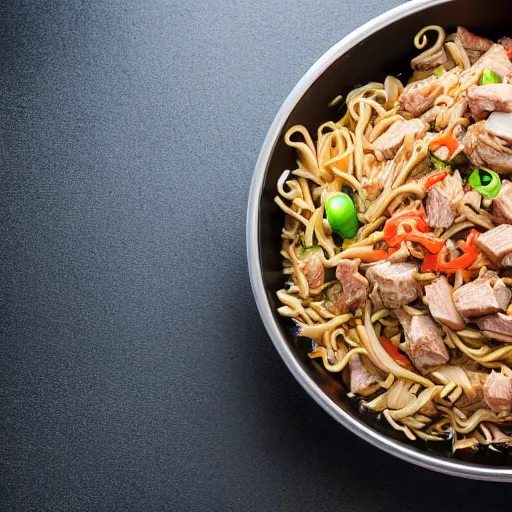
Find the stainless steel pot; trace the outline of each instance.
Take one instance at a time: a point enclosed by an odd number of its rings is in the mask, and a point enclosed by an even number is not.
[[[407,72],[413,48],[411,41],[419,29],[428,24],[439,24],[448,28],[463,25],[478,32],[495,38],[501,35],[512,36],[512,11],[508,0],[413,0],[378,17],[351,33],[323,55],[297,84],[281,107],[266,137],[256,166],[249,198],[247,221],[247,249],[251,283],[258,308],[266,328],[276,348],[294,376],[309,394],[333,417],[351,431],[379,448],[408,461],[430,469],[453,475],[482,480],[512,481],[512,466],[496,466],[459,460],[408,442],[395,432],[378,423],[373,423],[353,409],[338,380],[307,358],[307,347],[301,346],[292,334],[289,321],[278,316],[275,292],[283,285],[279,250],[283,215],[273,202],[278,177],[284,169],[293,168],[294,160],[293,151],[283,143],[283,135],[290,126],[298,123],[306,125],[314,134],[321,123],[336,116],[327,107],[330,100],[341,93],[346,93],[356,85],[381,80],[388,74]]]

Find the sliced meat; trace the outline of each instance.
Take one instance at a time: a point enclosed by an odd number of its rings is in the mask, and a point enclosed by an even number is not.
[[[476,323],[481,330],[506,336],[512,336],[512,317],[501,313],[498,313],[493,315],[489,315],[475,320]]]
[[[491,135],[498,137],[508,142],[508,143],[512,143],[512,113],[494,112],[489,116],[484,126],[485,131]]]
[[[370,296],[376,307],[380,304],[387,308],[396,309],[417,299],[421,294],[421,287],[413,277],[413,273],[418,270],[418,266],[413,263],[398,263],[392,264],[388,262],[371,267],[366,273],[366,276],[372,286],[372,294]]]
[[[493,41],[479,36],[462,27],[458,27],[457,32],[457,38],[465,49],[472,64],[493,46]]]
[[[490,69],[499,76],[502,80],[508,77],[512,74],[512,64],[503,46],[499,44],[495,44],[485,53],[467,70],[461,74],[459,80],[462,85],[464,85],[468,79],[472,81],[476,75],[479,79],[481,72],[485,69]]]
[[[442,65],[446,68],[449,62],[449,58],[443,46],[439,51],[431,55],[424,56],[420,55],[411,60],[411,65],[412,69],[419,71],[426,71],[435,69]],[[450,65],[447,67],[453,67],[453,62],[450,62]]]
[[[463,140],[464,152],[474,166],[479,167],[484,166],[502,174],[507,174],[512,173],[512,149],[506,145],[506,141],[492,135],[485,130],[485,122],[482,121],[469,127]]]
[[[493,229],[481,234],[478,238],[475,243],[478,249],[492,262],[497,266],[499,266],[504,257],[511,253],[512,253],[512,225],[506,224],[502,224]]]
[[[512,38],[508,37],[504,37],[498,41],[506,50],[512,49]]]
[[[443,85],[435,75],[422,80],[415,82],[406,88],[402,94],[400,100],[402,110],[411,113],[414,117],[418,117],[432,107],[436,99],[443,93],[444,89]]]
[[[476,86],[478,85],[471,86],[468,90],[468,96],[469,108],[473,117],[478,120],[488,116],[489,112],[512,112],[512,84],[499,83]]]
[[[484,386],[484,399],[489,408],[495,412],[499,412],[504,411],[509,412],[512,407],[512,378],[492,371],[490,375],[488,376]]]
[[[508,301],[505,305],[507,295],[503,290],[503,286],[506,288],[502,280],[498,278],[490,279],[480,278],[458,288],[453,292],[453,300],[460,314],[464,318],[478,317],[494,313],[507,311]],[[510,298],[510,292],[507,287],[509,300]]]
[[[354,309],[364,306],[366,299],[369,285],[368,280],[359,273],[359,266],[362,260],[358,259],[351,260],[343,259],[337,264],[336,276],[341,285],[341,293],[336,304],[337,310],[342,314]]]
[[[445,276],[441,276],[429,285],[425,286],[425,293],[427,298],[430,311],[434,319],[456,331],[465,329],[466,325],[458,311],[453,300],[452,293],[452,288]]]
[[[512,297],[512,293],[501,278],[496,278],[493,288],[499,308],[502,310],[506,311],[510,303]],[[493,280],[491,278],[491,283]]]
[[[299,268],[306,277],[310,288],[314,289],[324,285],[325,272],[321,257],[321,250],[306,250],[304,259],[299,264]]]
[[[379,389],[379,384],[382,380],[382,376],[378,369],[374,366],[368,358],[367,358],[358,354],[352,356],[349,362],[350,374],[350,391],[361,396],[369,396]]]
[[[441,228],[447,228],[452,225],[457,214],[457,209],[464,194],[462,186],[462,178],[457,170],[453,175],[449,175],[441,182],[431,187],[428,192],[426,203],[427,222],[432,229]]]
[[[512,224],[512,183],[505,179],[502,183],[502,187],[497,197],[493,200],[492,207],[492,220],[496,225],[507,224]]]
[[[429,127],[427,123],[420,119],[413,119],[411,120],[404,120],[393,123],[389,129],[375,140],[373,144],[376,156],[379,160],[388,159],[392,159],[402,144],[406,135],[414,135],[415,138],[422,138],[427,132]]]
[[[448,352],[440,334],[439,329],[429,315],[411,316],[406,313],[402,310],[396,310],[395,313],[403,327],[406,341],[403,348],[413,363],[415,367],[423,373],[428,373],[433,367],[441,365],[447,362],[449,358]]]
[[[487,51],[494,45],[493,41],[477,35],[473,33],[464,27],[459,26],[457,29],[457,34],[463,46],[466,50],[472,50],[479,51],[483,53]]]

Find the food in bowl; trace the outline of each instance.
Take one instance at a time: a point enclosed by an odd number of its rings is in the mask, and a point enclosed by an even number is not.
[[[512,38],[505,37],[496,43],[460,27],[449,36],[441,26],[430,25],[421,30],[414,39],[415,46],[423,52],[411,61],[412,77],[405,87],[397,77],[388,76],[383,84],[374,82],[353,89],[345,98],[336,97],[330,106],[344,109],[339,122],[328,121],[318,128],[315,141],[304,125],[292,126],[285,135],[285,142],[297,151],[297,169],[284,171],[278,180],[276,202],[285,214],[281,252],[286,285],[277,292],[280,314],[295,320],[298,335],[313,340],[309,358],[320,360],[327,371],[339,374],[350,396],[357,397],[365,409],[377,412],[395,429],[411,440],[452,441],[453,451],[470,450],[512,442],[512,263],[512,52]],[[435,34],[435,43],[427,49],[427,34]]]

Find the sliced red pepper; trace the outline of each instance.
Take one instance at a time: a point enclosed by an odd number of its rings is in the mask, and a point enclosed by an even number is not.
[[[422,245],[429,251],[433,253],[438,253],[445,245],[444,241],[436,237],[431,233],[429,228],[425,221],[419,216],[415,215],[410,217],[399,217],[390,219],[386,224],[383,231],[383,238],[390,247],[394,247],[399,245],[404,241],[409,241],[418,243]]]
[[[446,258],[448,252],[446,249],[436,254],[425,254],[422,266],[422,272],[438,271],[448,274],[457,272],[459,270],[465,270],[474,263],[477,258],[479,253],[474,244],[480,233],[473,228],[469,233],[466,241],[459,241],[457,245],[463,252],[463,254],[451,261],[447,261]]]
[[[430,230],[423,218],[423,213],[414,211],[413,212],[401,214],[388,220],[386,223],[383,231],[384,239],[391,239],[396,236],[401,225],[406,222],[411,228],[411,232],[413,225],[416,230],[427,234]]]
[[[508,57],[512,59],[512,48],[508,49],[506,49],[506,54],[507,52]]]
[[[380,336],[380,342],[382,346],[391,358],[397,363],[404,368],[409,370],[415,373],[415,369],[407,357],[399,352],[399,350],[389,339],[384,336]]]
[[[460,144],[458,139],[451,134],[452,133],[448,133],[434,139],[430,144],[428,148],[432,151],[435,151],[441,147],[447,147],[449,150],[451,155],[458,149]]]
[[[438,173],[433,173],[428,176],[423,187],[425,191],[429,190],[432,186],[442,181],[448,176],[448,172],[436,172]]]
[[[437,262],[438,254],[426,253],[425,252],[421,270],[424,273],[440,270],[438,268]]]

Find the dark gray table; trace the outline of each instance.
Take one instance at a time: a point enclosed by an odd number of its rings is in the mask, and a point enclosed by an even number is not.
[[[287,93],[318,56],[350,30],[401,1],[364,0],[355,2],[285,1],[86,1],[58,2],[3,2],[0,8],[0,198],[0,342],[0,511],[271,511],[506,510],[512,496],[509,486],[460,481],[410,466],[376,450],[343,429],[318,408],[291,377],[268,340],[252,299],[245,261],[245,211],[252,170],[266,130]]]

